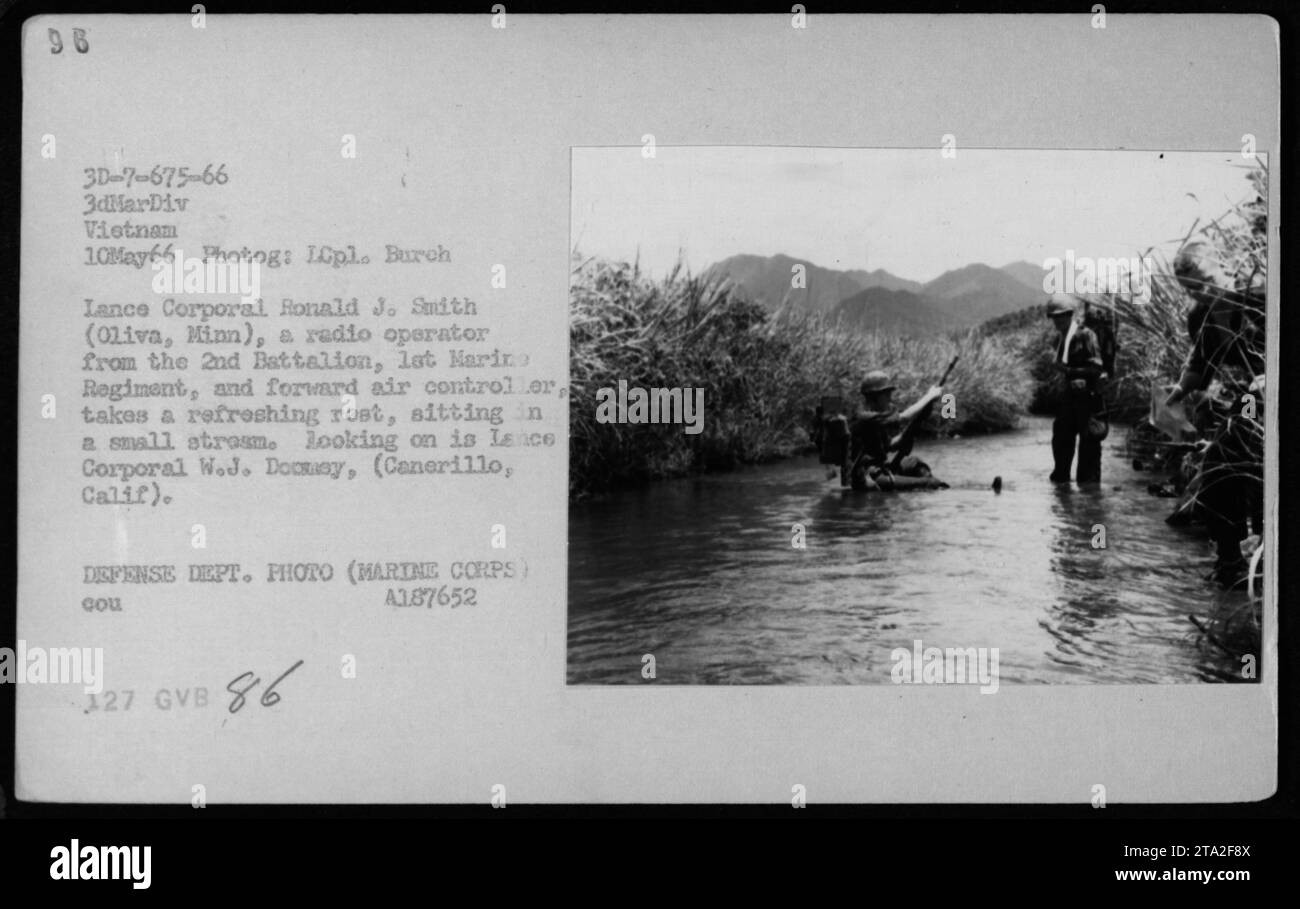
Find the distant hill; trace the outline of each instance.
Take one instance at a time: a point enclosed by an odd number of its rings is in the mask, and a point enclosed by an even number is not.
[[[861,330],[900,334],[919,334],[965,330],[1002,315],[1042,303],[1043,295],[1004,270],[977,263],[950,271],[925,284],[898,277],[882,269],[837,271],[784,255],[770,256],[737,255],[710,266],[704,275],[727,275],[767,308],[775,309],[787,300],[803,311],[830,316]],[[792,266],[805,265],[806,288],[791,289]],[[1014,263],[1009,267],[1025,273],[1019,266],[1032,267],[1027,263]]]
[[[843,325],[863,331],[880,331],[888,333],[916,335],[946,332],[952,328],[950,314],[941,303],[924,295],[907,290],[892,290],[882,287],[871,287],[843,300],[832,310],[831,315]]]
[[[878,287],[893,291],[901,290],[919,292],[923,285],[919,282],[898,277],[883,269],[879,269],[869,272],[860,270],[850,271],[846,273],[860,282],[863,289]]]
[[[980,331],[987,334],[997,334],[1012,333],[1026,328],[1043,327],[1046,331],[1047,321],[1045,304],[1037,304],[1026,308],[999,316],[982,323],[979,327]]]
[[[1025,261],[1018,261],[1002,266],[1000,270],[1030,288],[1041,293],[1045,272],[1042,266]]]
[[[770,309],[776,309],[788,298],[800,309],[817,313],[827,313],[841,301],[869,287],[882,287],[893,290],[920,290],[921,284],[892,275],[882,269],[872,271],[831,269],[785,255],[769,256],[737,255],[716,263],[704,271],[705,278],[724,273],[740,285],[756,300]],[[805,266],[805,288],[792,288],[793,267],[797,263]]]
[[[970,327],[995,317],[1043,302],[1044,292],[1033,290],[1001,270],[982,264],[973,264],[944,273],[924,286],[923,292],[927,297],[943,301],[956,327]]]

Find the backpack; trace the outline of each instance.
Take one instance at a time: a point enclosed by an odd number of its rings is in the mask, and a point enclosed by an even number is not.
[[[816,410],[813,440],[819,451],[820,463],[828,465],[843,465],[848,453],[849,432],[845,406],[842,399],[837,397],[823,397]]]
[[[1115,378],[1116,361],[1118,350],[1118,314],[1112,306],[1094,305],[1085,300],[1083,323],[1096,337],[1104,371],[1108,377]]]

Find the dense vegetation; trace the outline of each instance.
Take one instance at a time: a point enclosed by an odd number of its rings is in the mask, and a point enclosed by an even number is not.
[[[1079,296],[1079,306],[1086,301],[1098,314],[1114,313],[1118,346],[1115,374],[1105,386],[1104,395],[1112,420],[1124,423],[1141,422],[1149,411],[1152,386],[1176,382],[1190,347],[1186,317],[1193,302],[1175,276],[1170,258],[1150,249],[1144,254],[1154,261],[1151,301],[1140,305],[1115,295]],[[1262,297],[1266,271],[1266,211],[1263,168],[1256,168],[1249,175],[1255,194],[1208,225],[1194,224],[1177,253],[1192,247],[1209,251],[1212,260],[1206,264],[1239,292],[1248,289]],[[1054,412],[1062,390],[1060,375],[1053,367],[1057,336],[1045,313],[1045,305],[1036,305],[992,319],[979,326],[980,333],[994,337],[1018,350],[1030,369],[1034,388],[1028,406],[1029,413],[1046,414]]]
[[[1061,379],[1053,365],[1056,337],[1041,304],[1001,316],[963,333],[915,338],[864,332],[859,325],[786,305],[772,312],[716,270],[694,277],[680,268],[655,281],[629,263],[575,257],[571,285],[570,493],[579,496],[632,482],[759,462],[807,449],[813,408],[823,395],[857,402],[856,386],[869,369],[886,369],[900,387],[895,399],[904,406],[933,383],[954,354],[962,358],[946,389],[955,396],[956,416],[947,420],[937,407],[923,431],[935,434],[964,434],[1011,429],[1023,413],[1052,413],[1061,391]],[[1141,305],[1116,297],[1090,297],[1090,306],[1115,313],[1119,346],[1115,373],[1104,392],[1112,421],[1141,423],[1149,407],[1152,385],[1175,381],[1188,352],[1187,315],[1191,302],[1168,260],[1149,250],[1156,263],[1151,302]],[[1258,167],[1249,175],[1257,195],[1209,225],[1193,225],[1185,242],[1212,249],[1226,281],[1245,282],[1262,293],[1265,259],[1264,172]],[[616,386],[623,379],[631,386],[705,388],[705,427],[700,435],[685,434],[681,425],[596,424],[596,390]]]
[[[957,402],[955,418],[944,419],[936,407],[928,430],[951,433],[987,432],[1013,427],[1031,391],[1030,373],[1018,352],[998,338],[978,333],[921,340],[854,332],[820,316],[797,313],[788,308],[771,313],[725,278],[692,276],[679,268],[657,282],[642,274],[634,264],[576,259],[571,282],[570,492],[576,496],[636,481],[758,462],[807,448],[813,408],[822,395],[837,395],[856,402],[858,383],[870,369],[886,369],[900,386],[897,399],[906,404],[936,380],[954,354],[962,358],[948,385]],[[704,432],[688,436],[680,425],[597,424],[595,417],[597,389],[616,386],[623,379],[631,386],[705,388]]]
[[[1025,404],[1028,413],[1045,415],[1055,413],[1064,389],[1061,374],[1055,367],[1055,352],[1060,339],[1047,317],[1045,305],[1041,304],[990,320],[979,327],[981,333],[997,338],[1017,351],[1028,367],[1034,386]],[[1142,419],[1148,411],[1153,365],[1148,360],[1144,342],[1125,329],[1121,315],[1116,333],[1119,343],[1116,359],[1115,375],[1104,385],[1103,395],[1111,421],[1127,423]],[[1089,301],[1099,314],[1108,314],[1107,301],[1095,298]],[[1184,351],[1186,346],[1186,331],[1179,325]]]

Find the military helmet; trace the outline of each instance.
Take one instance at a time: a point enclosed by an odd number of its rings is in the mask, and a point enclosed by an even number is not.
[[[889,375],[883,371],[875,370],[867,374],[860,386],[860,394],[867,395],[887,391],[894,391],[898,387],[891,383]]]
[[[1075,306],[1070,298],[1060,295],[1054,295],[1048,299],[1046,306],[1046,313],[1049,318],[1054,318],[1059,315],[1068,314],[1073,315],[1075,312]]]
[[[1201,240],[1194,240],[1181,247],[1174,260],[1173,269],[1175,277],[1184,288],[1193,294],[1207,291],[1211,292],[1217,289],[1231,289],[1234,280],[1221,263],[1218,254],[1209,243]]]

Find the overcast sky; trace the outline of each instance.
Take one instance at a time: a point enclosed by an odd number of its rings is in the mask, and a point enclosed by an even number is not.
[[[832,269],[883,269],[904,278],[925,282],[948,270],[978,261],[997,267],[1022,259],[1037,265],[1072,248],[1079,257],[1133,256],[1148,247],[1180,240],[1197,218],[1215,218],[1251,192],[1240,154],[1157,152],[988,150],[958,148],[955,159],[943,159],[939,150],[659,147],[653,159],[644,158],[640,148],[580,148],[573,151],[572,242],[581,253],[631,261],[639,252],[642,266],[659,276],[681,255],[694,272],[732,254],[786,254]]]

